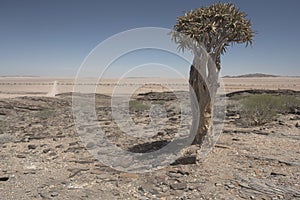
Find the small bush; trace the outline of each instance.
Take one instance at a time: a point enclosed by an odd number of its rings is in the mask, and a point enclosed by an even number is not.
[[[299,109],[300,105],[300,98],[296,97],[297,96],[287,95],[283,95],[279,96],[279,97],[283,104],[283,110],[280,111],[283,113],[296,113],[297,109]]]
[[[47,119],[54,116],[55,115],[55,111],[54,110],[46,109],[44,110],[42,110],[35,113],[35,117],[43,119]]]
[[[260,94],[256,95],[250,96],[244,99],[240,100],[241,104],[240,111],[240,115],[243,122],[249,125],[262,125],[273,120],[276,117],[277,113],[284,111],[286,108],[285,109],[284,99],[283,99],[278,96],[276,96],[268,94]]]
[[[136,111],[143,111],[151,109],[149,108],[151,107],[147,104],[143,103],[143,101],[135,100],[130,100],[129,103],[129,110]]]

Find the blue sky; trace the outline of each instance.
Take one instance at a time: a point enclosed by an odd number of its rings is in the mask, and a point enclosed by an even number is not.
[[[147,0],[129,0],[119,1],[115,0],[103,1],[87,0],[89,1],[63,0],[0,0],[0,67],[2,76],[15,75],[60,76],[74,76],[83,61],[90,51],[103,41],[113,35],[129,29],[143,27],[155,27],[172,28],[176,21],[176,16],[181,16],[183,12],[216,2],[204,0]],[[253,29],[257,32],[253,46],[245,49],[243,45],[233,46],[222,58],[222,75],[232,75],[258,72],[283,75],[300,75],[300,70],[298,58],[300,54],[300,42],[299,38],[300,26],[300,14],[298,10],[300,6],[300,1],[294,0],[253,0],[249,1],[243,0],[230,1],[235,3],[239,8],[247,13],[253,24]],[[110,75],[118,76],[118,70],[116,66]],[[188,72],[190,66],[181,66],[183,71]]]

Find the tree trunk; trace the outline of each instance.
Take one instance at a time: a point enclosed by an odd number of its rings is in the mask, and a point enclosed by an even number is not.
[[[194,142],[191,144],[201,146],[203,143],[204,139],[207,134],[212,134],[209,136],[214,136],[213,129],[213,112],[214,100],[218,87],[218,77],[219,69],[215,62],[217,56],[213,53],[212,57],[207,54],[203,52],[199,53],[196,51],[193,65],[191,66],[189,82],[190,86],[190,92],[192,109],[193,117],[192,126],[192,130],[195,135]],[[212,141],[208,141],[208,145],[212,145],[209,143]]]
[[[209,130],[210,126],[211,126],[212,116],[212,108],[211,99],[208,87],[209,87],[206,82],[206,77],[196,69],[194,65],[192,65],[190,71],[190,76],[189,81],[191,88],[194,91],[190,91],[193,117],[192,126],[192,131],[196,131],[195,137],[192,144],[194,145],[198,145],[200,146],[203,142],[204,138]]]

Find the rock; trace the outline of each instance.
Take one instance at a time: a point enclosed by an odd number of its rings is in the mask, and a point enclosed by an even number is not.
[[[88,144],[86,146],[87,149],[91,149],[91,148],[95,147],[95,143],[91,142],[88,142]]]
[[[137,189],[143,192],[147,192],[153,194],[159,194],[159,190],[160,190],[159,188],[153,185],[148,184],[143,186],[142,186]]]
[[[43,153],[47,153],[51,151],[51,149],[49,148],[45,149],[43,149]]]
[[[26,158],[26,156],[22,154],[17,154],[16,157],[19,158]]]
[[[226,112],[226,116],[229,117],[233,117],[237,115],[237,111],[231,110],[227,110]]]
[[[49,155],[50,156],[52,157],[58,155],[54,152],[50,152]]]
[[[178,173],[169,173],[168,175],[173,178],[183,177],[182,176],[182,174]]]
[[[90,159],[83,159],[79,160],[76,160],[75,163],[84,164],[89,164],[94,162],[94,160]]]
[[[61,144],[56,146],[54,147],[56,148],[61,148],[65,147]]]
[[[175,117],[172,117],[168,119],[171,121],[175,121],[179,120]]]
[[[52,192],[50,196],[52,197],[56,197],[60,194],[56,192]]]
[[[103,170],[102,172],[98,170],[91,170],[90,173],[92,174],[96,174],[98,179],[107,180],[111,180],[115,179],[111,174],[103,173]]]
[[[78,145],[78,142],[73,142],[69,143],[69,147],[70,146]]]
[[[179,158],[173,163],[170,164],[172,165],[183,165],[196,164],[197,159],[196,156],[190,155],[192,156],[186,156]]]
[[[8,181],[9,179],[9,177],[0,177],[0,181]]]
[[[183,190],[187,188],[187,184],[185,183],[174,183],[170,185],[171,189],[176,190]]]
[[[289,119],[291,120],[300,120],[300,116],[294,116]]]
[[[230,183],[226,183],[225,186],[230,189],[232,189],[236,188],[236,186]]]
[[[33,144],[29,144],[31,145],[28,145],[28,149],[31,149],[32,150],[37,148],[37,146]]]
[[[286,174],[275,172],[271,172],[270,175],[273,176],[286,176]]]

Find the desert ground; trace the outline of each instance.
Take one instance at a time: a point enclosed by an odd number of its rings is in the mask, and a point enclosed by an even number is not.
[[[299,110],[289,113],[279,114],[275,120],[261,126],[246,126],[241,123],[238,103],[239,95],[245,95],[244,92],[234,93],[240,91],[249,90],[262,92],[266,90],[274,94],[281,92],[300,97],[300,77],[238,78],[223,78],[227,105],[222,134],[212,151],[198,164],[176,162],[163,168],[144,173],[131,173],[117,170],[104,164],[89,153],[88,149],[93,149],[97,144],[91,143],[87,146],[82,142],[77,133],[72,108],[72,90],[74,86],[74,80],[65,78],[9,77],[1,77],[0,82],[0,199],[6,200],[33,199],[136,199],[144,200],[149,199],[169,200],[182,199],[300,199],[300,114]],[[176,88],[188,97],[188,89],[186,81],[178,79],[150,79],[132,78],[124,80],[120,85],[120,93],[128,94],[132,85],[139,89],[135,90],[131,100],[151,105],[157,103],[167,108],[166,122],[162,130],[150,137],[142,138],[131,137],[123,133],[113,119],[111,111],[111,96],[116,85],[116,79],[108,79],[97,82],[96,95],[96,113],[99,124],[105,133],[105,137],[121,148],[136,153],[145,153],[154,151],[161,148],[172,140],[178,131],[178,125],[181,117],[175,105],[177,100],[169,89]],[[145,127],[149,124],[149,109],[142,107],[130,110],[130,116],[134,122]],[[85,79],[79,84],[82,88],[95,86],[91,79]],[[124,165],[137,164],[129,160],[124,160]]]
[[[80,91],[84,92],[85,88],[91,88],[96,90],[96,93],[111,95],[117,85],[123,93],[131,93],[131,87],[137,87],[141,88],[137,91],[141,93],[155,91],[159,92],[176,90],[179,91],[188,91],[188,80],[183,79],[147,78],[126,78],[121,80],[109,78],[98,80],[94,78],[88,78],[75,80],[71,78],[59,78],[27,77],[0,77],[0,98],[8,98],[22,96],[49,96],[52,90],[55,81],[57,82],[56,93],[61,93],[72,92],[74,88],[74,84],[81,85]],[[222,78],[222,84],[226,93],[244,90],[255,89],[269,89],[273,90],[284,89],[289,89],[297,91],[300,91],[300,77],[267,77],[257,78]]]

